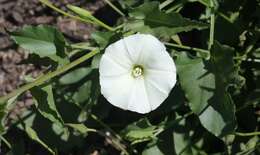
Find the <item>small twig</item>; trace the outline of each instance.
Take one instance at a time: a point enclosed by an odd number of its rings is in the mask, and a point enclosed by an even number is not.
[[[197,52],[204,53],[208,54],[210,52],[207,50],[198,48],[182,45],[181,45],[173,43],[164,42],[165,45],[168,46],[174,47],[186,50],[191,50]]]
[[[256,136],[260,135],[260,132],[257,131],[257,132],[243,133],[239,132],[235,132],[234,135],[239,136]]]
[[[214,9],[214,5],[212,0],[210,1],[211,7],[210,5],[211,9],[210,22],[210,34],[209,39],[208,50],[211,50],[211,48],[214,43],[214,38],[215,24],[215,10],[212,9]]]
[[[119,14],[124,17],[125,17],[125,14],[113,4],[113,3],[108,0],[104,0],[109,6]]]

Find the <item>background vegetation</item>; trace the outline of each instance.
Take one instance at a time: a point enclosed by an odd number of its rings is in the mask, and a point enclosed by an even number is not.
[[[30,53],[30,57],[22,62],[43,66],[44,72],[36,78],[30,75],[25,76],[26,82],[23,86],[0,98],[1,136],[1,153],[6,154],[117,154],[169,155],[176,154],[259,154],[260,150],[259,137],[259,125],[260,67],[260,49],[259,45],[260,29],[260,0],[168,0],[164,1],[140,0],[127,0],[111,1],[105,0],[106,4],[116,15],[111,17],[109,25],[104,21],[94,16],[88,10],[68,4],[65,12],[47,0],[39,0],[42,4],[65,16],[78,20],[83,23],[95,25],[96,30],[92,32],[89,40],[81,42],[69,38],[65,39],[62,33],[55,27],[46,25],[26,26],[18,31],[9,32],[12,39],[20,46]],[[139,32],[152,34],[159,38],[167,47],[177,66],[178,82],[168,98],[157,110],[145,115],[141,115],[116,108],[109,104],[100,93],[98,69],[99,60],[106,46],[125,36]],[[24,93],[29,91],[33,97],[33,104],[19,115],[18,119],[9,119],[10,111],[16,106],[16,102],[22,99]]]

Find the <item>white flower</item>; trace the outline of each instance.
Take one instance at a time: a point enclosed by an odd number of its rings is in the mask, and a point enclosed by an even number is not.
[[[151,35],[143,34],[136,34],[124,38],[114,43],[107,47],[101,59],[99,73],[100,71],[100,78],[101,92],[108,101],[113,105],[126,110],[134,111],[140,113],[147,113],[157,108],[168,96],[171,90],[174,86],[176,82],[176,68],[173,60],[168,53],[164,45],[158,39]]]

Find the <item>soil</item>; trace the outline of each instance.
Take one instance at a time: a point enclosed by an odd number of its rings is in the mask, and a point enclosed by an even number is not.
[[[43,69],[29,64],[19,64],[20,62],[28,57],[28,54],[22,49],[16,46],[9,36],[7,32],[14,31],[19,29],[26,25],[37,25],[42,24],[53,25],[57,27],[61,31],[62,31],[66,38],[73,41],[84,41],[88,40],[91,32],[95,29],[94,27],[63,16],[59,14],[47,7],[43,5],[37,0],[0,0],[0,97],[12,91],[20,86],[25,83],[24,79],[26,75],[30,75],[33,77],[37,77],[41,71]],[[69,4],[80,6],[87,9],[91,12],[94,13],[105,5],[103,1],[99,0],[88,0],[90,1],[82,0],[52,0],[53,4],[62,9],[66,11],[66,5]],[[28,92],[17,105],[10,116],[11,118],[16,117],[16,115],[22,109],[32,103],[31,96]]]
[[[61,16],[57,13],[47,7],[43,5],[37,0],[0,0],[0,96],[2,96],[18,87],[23,83],[24,76],[31,74],[32,76],[36,76],[42,68],[36,68],[31,65],[18,65],[18,63],[27,58],[28,54],[22,49],[17,47],[7,34],[7,31],[14,31],[21,28],[25,25],[36,25],[43,24],[54,25],[58,27],[64,34],[68,38],[72,40],[83,41],[88,39],[90,33],[94,30],[93,26],[84,24],[79,22],[72,19]],[[85,2],[85,0],[64,0],[62,1],[56,0],[51,1],[57,6],[65,10],[67,4],[71,4],[81,6],[93,12],[104,6],[103,1],[98,0]]]

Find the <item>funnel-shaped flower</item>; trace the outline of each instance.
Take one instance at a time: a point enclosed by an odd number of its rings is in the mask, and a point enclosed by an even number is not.
[[[104,54],[101,59],[100,66],[100,76],[101,92],[108,101],[113,105],[126,110],[134,111],[140,113],[147,113],[157,108],[168,96],[176,81],[176,68],[173,60],[167,52],[165,47],[158,39],[151,35],[141,34],[136,34],[124,38],[114,43],[107,47]]]

